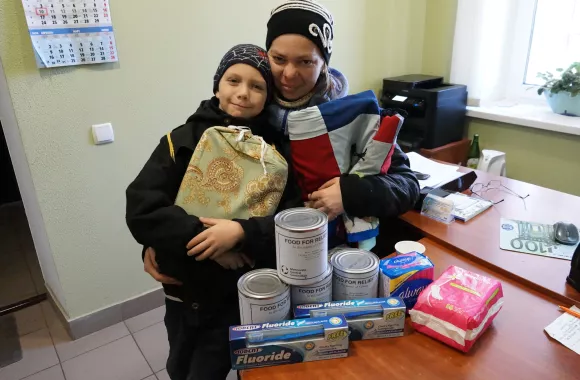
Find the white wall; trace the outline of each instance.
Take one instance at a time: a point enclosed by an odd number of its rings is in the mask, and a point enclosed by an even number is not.
[[[52,255],[41,212],[28,164],[15,116],[6,79],[3,68],[2,60],[0,58],[0,119],[7,143],[22,199],[25,205],[31,233],[38,256],[41,267],[46,284],[56,301],[64,307],[64,300],[63,291]]]
[[[125,188],[135,176],[162,135],[183,122],[196,108],[200,101],[211,95],[213,73],[223,53],[236,43],[264,44],[269,11],[281,1],[263,0],[175,1],[156,7],[157,2],[111,1],[111,8],[120,61],[116,64],[38,70],[36,66],[20,0],[5,0],[0,3],[0,52],[15,116],[10,143],[12,153],[20,149],[15,161],[19,182],[27,194],[24,199],[46,280],[71,319],[128,299],[159,286],[143,272],[139,248],[130,235],[124,222]],[[331,64],[344,72],[349,79],[352,91],[359,91],[372,87],[377,89],[383,76],[420,70],[425,0],[410,1],[380,0],[328,0],[323,2],[335,14],[336,37]],[[91,144],[89,133],[90,124],[112,121],[116,140],[113,144],[98,147]]]
[[[378,91],[382,86],[382,78],[420,73],[422,68],[422,62],[426,7],[427,0],[375,0],[368,3],[365,18],[365,39],[364,39],[366,58],[363,64],[365,72],[363,88]]]

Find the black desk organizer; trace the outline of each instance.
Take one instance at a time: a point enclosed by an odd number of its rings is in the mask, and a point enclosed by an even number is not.
[[[580,244],[576,249],[571,262],[571,268],[570,273],[567,278],[567,282],[575,289],[580,292]]]

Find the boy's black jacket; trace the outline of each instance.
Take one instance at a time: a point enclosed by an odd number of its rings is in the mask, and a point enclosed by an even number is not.
[[[212,126],[248,126],[254,134],[262,136],[266,142],[276,147],[289,164],[289,177],[278,211],[303,205],[291,165],[289,138],[268,124],[265,112],[253,120],[234,119],[219,109],[216,97],[203,101],[197,111],[188,119],[187,123],[171,132],[171,136],[175,151],[175,162],[171,159],[167,138],[163,137],[147,163],[133,183],[126,190],[127,199],[126,220],[131,232],[137,241],[145,247],[154,247],[162,273],[177,278],[185,283],[184,287],[164,285],[166,294],[199,303],[221,303],[224,298],[236,303],[237,289],[236,282],[241,273],[223,268],[211,260],[197,262],[186,254],[185,245],[204,228],[197,217],[189,215],[180,207],[173,204],[193,152],[204,131]],[[362,177],[355,174],[340,176],[340,187],[344,210],[350,215],[359,217],[374,216],[381,218],[381,234],[389,234],[388,220],[411,209],[419,197],[419,184],[409,165],[408,158],[397,145],[391,160],[390,168],[386,174]],[[237,220],[244,230],[245,238],[239,250],[256,260],[257,268],[264,267],[275,268],[274,216]]]
[[[237,289],[236,282],[243,271],[226,270],[212,260],[197,261],[192,257],[187,256],[186,244],[204,229],[197,216],[189,215],[180,207],[174,204],[177,193],[196,146],[206,129],[215,126],[245,126],[250,128],[253,134],[262,136],[266,142],[276,147],[289,163],[289,152],[283,150],[287,144],[282,144],[282,137],[277,137],[275,132],[268,124],[264,113],[251,120],[233,118],[218,108],[218,101],[215,97],[201,103],[197,111],[189,117],[186,123],[170,132],[175,154],[175,162],[171,157],[167,138],[163,137],[147,162],[137,177],[127,188],[126,222],[136,241],[146,247],[153,247],[157,254],[156,258],[162,273],[184,282],[184,286],[164,285],[166,294],[191,302],[206,304],[221,304],[226,300],[234,302],[237,297]],[[240,221],[245,233],[245,239],[239,249],[256,261],[257,267],[275,267],[274,227],[273,216],[253,218],[248,221]],[[290,173],[288,182],[279,206],[279,210],[300,206],[300,194]]]

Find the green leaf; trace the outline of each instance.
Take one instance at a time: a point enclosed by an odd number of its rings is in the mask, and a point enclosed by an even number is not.
[[[549,90],[551,93],[568,92],[573,96],[580,94],[580,62],[574,62],[565,70],[561,68],[556,69],[556,73],[561,73],[559,78],[555,78],[551,72],[539,73],[538,72],[537,77],[544,80],[545,84],[538,89],[538,94],[540,95],[545,91]]]

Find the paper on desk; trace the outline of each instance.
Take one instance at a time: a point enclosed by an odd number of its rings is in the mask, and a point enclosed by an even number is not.
[[[568,313],[564,313],[544,329],[549,336],[558,341],[565,346],[580,355],[580,319]],[[580,312],[580,308],[573,306],[570,308],[575,311]]]
[[[457,166],[444,164],[433,161],[422,156],[415,152],[411,152],[407,154],[410,161],[411,169],[418,172],[431,175],[429,179],[423,180],[419,180],[421,190],[425,187],[434,187],[440,184],[446,183],[460,177],[463,173],[457,171],[458,167]]]

